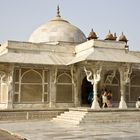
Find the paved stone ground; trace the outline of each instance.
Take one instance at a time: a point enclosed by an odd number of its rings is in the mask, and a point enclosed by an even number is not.
[[[57,124],[53,122],[47,121],[19,121],[15,122],[0,122],[0,127],[1,129],[5,129],[12,132],[13,133],[20,135],[24,138],[26,138],[29,140],[64,140],[62,139],[69,140],[140,140],[140,122],[136,123],[119,123],[99,124],[94,124],[96,125],[90,124],[85,124],[78,126],[63,124]]]
[[[10,133],[6,131],[2,130],[0,130],[0,140],[23,140],[17,136],[13,135]]]

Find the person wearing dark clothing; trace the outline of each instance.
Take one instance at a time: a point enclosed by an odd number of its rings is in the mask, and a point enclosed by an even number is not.
[[[92,105],[93,97],[93,91],[90,91],[88,95],[88,102],[90,105],[91,106]]]

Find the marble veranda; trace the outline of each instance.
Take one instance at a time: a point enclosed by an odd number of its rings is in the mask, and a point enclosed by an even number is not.
[[[113,106],[123,109],[135,106],[135,102],[140,92],[140,52],[130,51],[128,46],[126,37],[123,34],[117,39],[116,35],[113,36],[110,30],[105,39],[98,39],[93,29],[87,38],[81,30],[62,18],[58,6],[56,17],[41,26],[34,31],[27,42],[15,41],[8,41],[0,46],[0,109],[35,109],[58,108],[80,107],[87,105],[87,96],[89,89],[94,90],[94,99],[91,109],[100,109],[97,100],[97,91],[105,87],[113,91]]]

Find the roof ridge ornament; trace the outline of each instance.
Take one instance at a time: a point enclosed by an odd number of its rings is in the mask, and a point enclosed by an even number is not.
[[[126,37],[123,32],[122,33],[119,38],[118,41],[122,41],[127,43],[128,41]]]
[[[89,32],[89,34],[87,38],[89,40],[94,39],[98,39],[97,35],[96,34],[93,29],[92,27],[90,34]]]
[[[57,13],[56,17],[61,17],[60,14],[60,9],[58,4],[57,9]]]
[[[106,34],[105,40],[114,40],[115,41],[117,37],[115,32],[113,37],[113,35],[109,29],[109,31],[107,35]]]

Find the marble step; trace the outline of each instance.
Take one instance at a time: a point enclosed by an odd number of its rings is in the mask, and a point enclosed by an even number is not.
[[[114,122],[112,123],[119,122],[140,122],[140,113],[139,111],[133,112],[134,111],[124,112],[126,111],[122,112],[117,111],[115,112],[100,112],[84,111],[82,113],[81,109],[80,111],[75,110],[77,111],[71,110],[73,111],[66,112],[63,114],[62,114],[56,118],[55,117],[55,121],[60,122],[70,123],[75,124],[81,124],[79,123],[83,124],[86,123],[91,124],[89,123],[93,124],[92,123],[94,124],[99,123],[110,123]]]
[[[84,115],[87,113],[83,113],[79,114],[81,113],[77,114],[79,113],[69,112],[63,113],[66,115],[76,115],[74,116],[78,115],[76,116]],[[61,115],[63,115],[62,113]]]
[[[95,123],[99,122],[103,122],[101,123],[108,122],[131,122],[129,121],[133,122],[137,122],[140,121],[140,118],[134,118],[136,117],[132,118],[127,117],[129,118],[78,118],[64,117],[59,117],[56,119],[65,121],[69,120],[71,123],[71,121],[74,122],[72,121],[76,122],[74,121],[85,122],[97,122]]]
[[[66,117],[77,118],[85,116],[85,114],[80,115],[74,114],[63,114],[59,116],[64,117],[62,116]]]
[[[65,123],[68,124],[66,123],[71,124],[78,124],[82,121],[69,119],[58,118],[54,118],[52,121],[52,122],[56,122],[62,124],[63,122],[63,124]]]
[[[85,117],[77,117],[65,116],[58,116],[57,118],[63,119],[76,120],[81,120]]]

